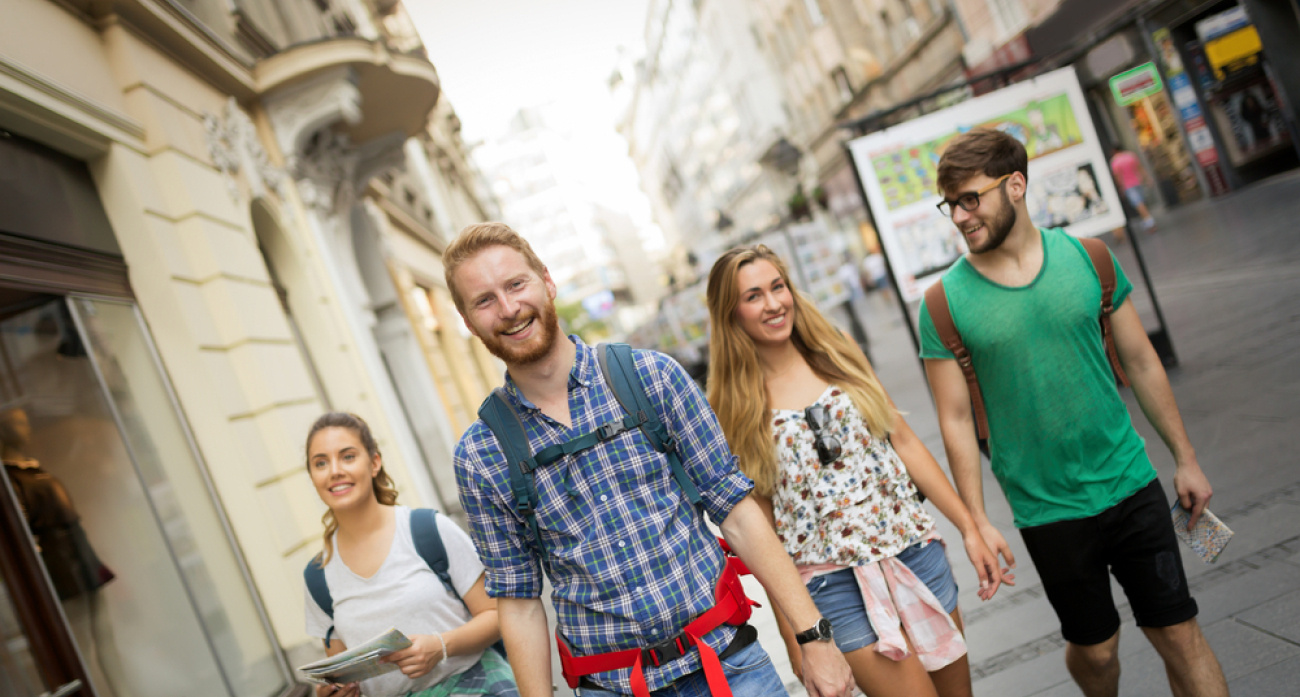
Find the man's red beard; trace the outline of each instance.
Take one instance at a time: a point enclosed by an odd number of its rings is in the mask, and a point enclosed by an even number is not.
[[[533,312],[522,313],[508,325],[502,324],[493,327],[492,332],[488,335],[480,337],[488,351],[508,365],[527,365],[539,361],[551,351],[559,334],[558,316],[553,305],[548,303],[542,309],[540,314]],[[502,336],[500,332],[533,318],[538,334],[523,345],[516,345],[507,337]]]

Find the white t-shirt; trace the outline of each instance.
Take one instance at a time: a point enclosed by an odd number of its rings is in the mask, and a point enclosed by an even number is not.
[[[335,538],[333,554],[323,570],[334,604],[334,621],[317,605],[309,592],[305,592],[306,630],[309,635],[324,639],[331,624],[335,627],[334,636],[350,647],[357,646],[394,627],[406,635],[441,633],[462,625],[472,618],[464,604],[446,590],[442,582],[419,555],[413,544],[410,526],[410,508],[395,505],[395,534],[387,557],[373,576],[365,579],[349,569],[339,555]],[[481,658],[481,653],[451,657],[438,663],[430,673],[413,681],[397,670],[362,682],[361,691],[367,697],[395,697],[422,690],[471,667]],[[437,515],[437,523],[449,560],[449,571],[453,585],[462,598],[485,571],[469,536],[444,515]]]

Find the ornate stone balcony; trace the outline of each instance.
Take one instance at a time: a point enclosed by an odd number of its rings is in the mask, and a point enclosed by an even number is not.
[[[306,112],[316,112],[317,117],[339,122],[335,129],[346,135],[353,145],[360,146],[375,139],[401,133],[404,139],[421,131],[439,96],[440,84],[435,67],[421,54],[392,52],[384,43],[354,36],[320,39],[290,47],[260,61],[255,68],[256,89],[273,112],[278,104],[293,101]],[[300,151],[309,137],[325,123],[301,123],[291,152]],[[335,101],[327,105],[313,105],[302,101],[327,95]],[[323,90],[326,82],[334,86]],[[312,107],[328,106],[324,110]]]

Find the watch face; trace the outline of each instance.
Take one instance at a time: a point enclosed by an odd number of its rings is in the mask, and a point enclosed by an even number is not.
[[[833,638],[833,633],[832,626],[829,620],[823,617],[816,625],[817,632],[819,639],[829,639]]]

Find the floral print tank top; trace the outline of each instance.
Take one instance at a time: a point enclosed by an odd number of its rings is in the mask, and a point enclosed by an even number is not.
[[[772,413],[772,429],[780,471],[772,498],[777,534],[797,565],[826,564],[857,567],[896,555],[934,529],[934,521],[918,499],[916,487],[889,441],[873,437],[847,393],[831,384],[815,402],[826,407],[827,422],[822,434],[836,437],[842,445],[840,458],[822,466],[814,446],[815,438],[802,410],[775,409]]]

